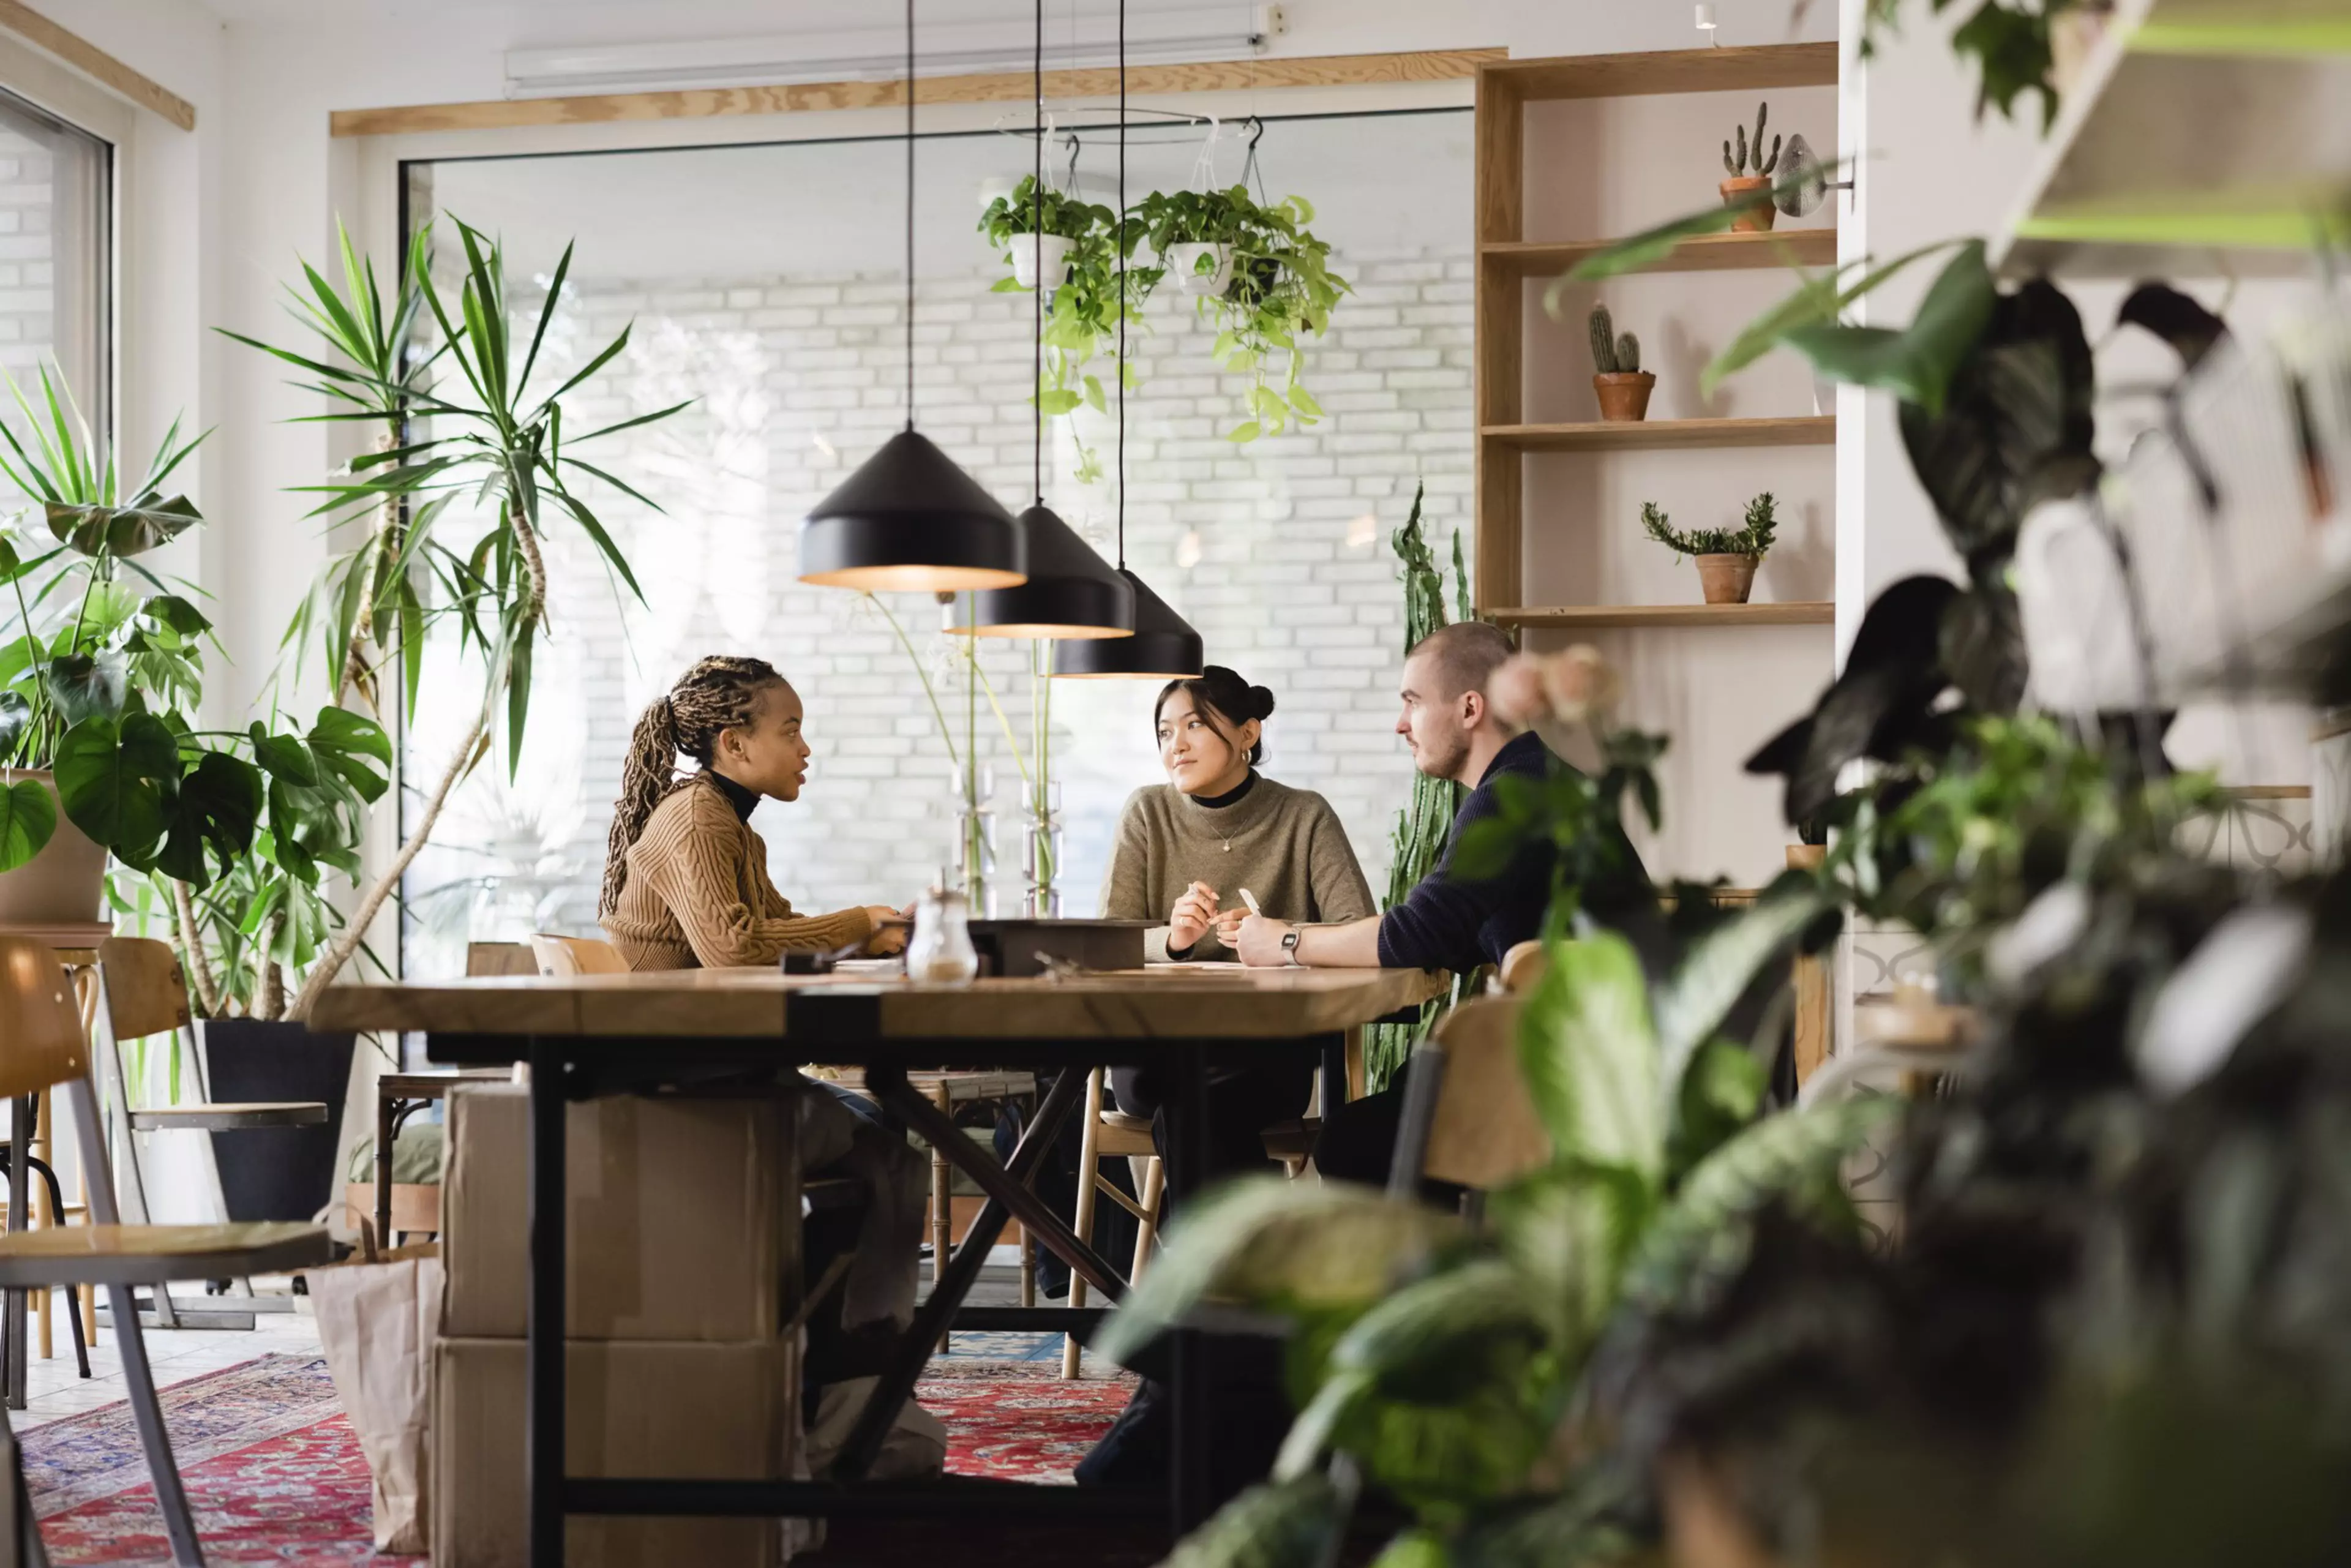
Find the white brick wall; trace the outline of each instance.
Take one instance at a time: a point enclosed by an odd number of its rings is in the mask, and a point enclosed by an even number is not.
[[[581,450],[663,504],[658,516],[590,481],[585,486],[643,583],[647,604],[619,608],[577,527],[558,523],[551,549],[559,616],[541,654],[523,768],[510,786],[502,765],[470,779],[410,880],[412,973],[455,968],[463,941],[590,926],[621,758],[633,719],[696,655],[733,651],[769,657],[801,690],[817,760],[801,801],[758,811],[777,883],[802,909],[907,900],[935,874],[954,839],[946,754],[905,656],[883,622],[852,594],[794,581],[800,517],[904,421],[899,283],[883,277],[768,283],[730,278],[658,286],[580,280],[547,355],[571,363],[635,319],[632,349],[572,406],[574,433],[692,396],[686,413]],[[1312,357],[1307,380],[1329,414],[1317,427],[1235,448],[1219,434],[1237,422],[1237,378],[1217,375],[1186,301],[1157,299],[1135,359],[1145,384],[1128,402],[1128,561],[1204,633],[1210,656],[1277,692],[1267,771],[1332,800],[1375,885],[1384,878],[1390,819],[1407,791],[1409,764],[1391,731],[1403,609],[1388,540],[1422,478],[1437,542],[1469,520],[1471,459],[1471,266],[1465,248],[1405,256],[1337,256],[1355,289]],[[1011,508],[1030,497],[1029,299],[987,292],[992,272],[924,283],[915,334],[920,425]],[[1160,779],[1150,734],[1150,685],[1061,682],[1052,690],[1054,775],[1064,783],[1069,911],[1092,910],[1116,814],[1132,788]],[[999,907],[1010,913],[1019,891],[1019,782],[1010,748],[982,698],[978,752],[997,775]],[[1110,556],[1115,488],[1076,485],[1073,438],[1049,431],[1047,498]],[[428,778],[464,718],[440,648],[407,762],[412,789]],[[965,690],[928,598],[893,595],[891,604],[929,664],[961,740]],[[1019,735],[1029,735],[1028,643],[987,643],[982,661]],[[1082,433],[1113,464],[1112,423],[1086,412]]]

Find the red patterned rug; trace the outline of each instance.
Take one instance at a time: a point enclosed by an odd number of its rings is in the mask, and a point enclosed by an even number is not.
[[[379,1558],[371,1552],[369,1474],[321,1359],[273,1355],[165,1388],[165,1412],[207,1557],[214,1563],[301,1563],[318,1568],[421,1560]],[[1067,1481],[1070,1469],[1123,1406],[1132,1385],[1126,1377],[1061,1382],[1044,1365],[942,1359],[918,1388],[918,1399],[948,1424],[952,1473],[1016,1479]],[[169,1562],[168,1550],[129,1406],[118,1404],[33,1428],[22,1435],[27,1477],[47,1551],[57,1568]]]

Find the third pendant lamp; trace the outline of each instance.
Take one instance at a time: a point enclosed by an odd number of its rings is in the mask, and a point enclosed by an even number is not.
[[[1020,524],[943,451],[914,427],[914,5],[906,0],[905,135],[906,425],[808,514],[800,534],[800,580],[862,590],[945,592],[1018,586],[1028,577],[1026,540]]]
[[[958,624],[950,616],[944,629],[951,633],[994,637],[1068,640],[1127,639],[1135,628],[1136,595],[1126,576],[1113,569],[1043,500],[1041,397],[1033,395],[1032,473],[1035,500],[1018,518],[1026,539],[1028,581],[1016,587],[988,589],[975,595],[969,622]],[[1033,230],[1041,233],[1044,192],[1043,152],[1043,0],[1039,0],[1035,10]],[[1032,383],[1042,392],[1042,308],[1049,284],[1040,268],[1032,293]],[[1123,233],[1113,243],[1123,245]]]
[[[1119,298],[1117,452],[1119,575],[1131,584],[1134,596],[1133,636],[1068,643],[1057,649],[1053,674],[1065,678],[1167,680],[1199,677],[1205,669],[1205,650],[1201,635],[1125,565],[1123,527],[1126,478],[1124,462],[1126,361],[1125,329],[1125,243],[1126,86],[1124,40],[1125,2],[1118,0],[1119,126],[1118,210],[1121,225],[1116,251]]]

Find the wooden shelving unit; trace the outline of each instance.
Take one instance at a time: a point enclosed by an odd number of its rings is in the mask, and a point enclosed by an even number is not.
[[[1766,446],[1834,445],[1837,423],[1833,415],[1777,418],[1619,422],[1488,426],[1481,433],[1485,441],[1498,447],[1523,452],[1588,452]]]
[[[1812,266],[1834,265],[1837,253],[1837,233],[1834,227],[1800,229],[1752,235],[1729,234],[1697,236],[1682,242],[1664,258],[1638,270],[1652,273],[1782,268],[1792,263]],[[1490,242],[1479,246],[1480,260],[1502,277],[1550,277],[1559,276],[1615,242],[1609,239],[1564,242]]]
[[[1557,630],[1591,630],[1644,627],[1726,627],[1833,624],[1835,606],[1828,601],[1717,605],[1499,607],[1487,610],[1484,613],[1499,625]]]
[[[1526,105],[1542,101],[1835,86],[1839,71],[1839,47],[1824,43],[1510,61],[1482,66],[1478,76],[1475,212],[1479,263],[1476,286],[1477,538],[1475,597],[1480,612],[1506,624],[1543,627],[1649,627],[1815,624],[1834,619],[1827,605],[1525,607],[1522,559],[1526,512],[1521,458],[1530,453],[1586,453],[1733,447],[1833,445],[1835,418],[1705,419],[1614,423],[1529,423],[1523,389],[1527,279],[1562,273],[1609,241],[1531,239],[1526,231]],[[1692,238],[1646,271],[1695,273],[1781,267],[1790,256],[1810,265],[1834,261],[1836,231],[1822,228]]]

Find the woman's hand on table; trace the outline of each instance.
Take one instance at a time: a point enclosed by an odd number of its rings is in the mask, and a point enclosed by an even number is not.
[[[865,946],[865,953],[874,956],[890,956],[903,952],[905,948],[910,930],[911,913],[884,906],[868,906],[866,912],[876,926]]]
[[[1237,948],[1238,929],[1251,916],[1250,912],[1245,907],[1221,911],[1214,921],[1212,929],[1217,940],[1228,948]]]
[[[1215,888],[1202,882],[1194,882],[1176,903],[1170,917],[1167,945],[1171,952],[1187,952],[1198,944],[1218,923],[1218,895]]]

